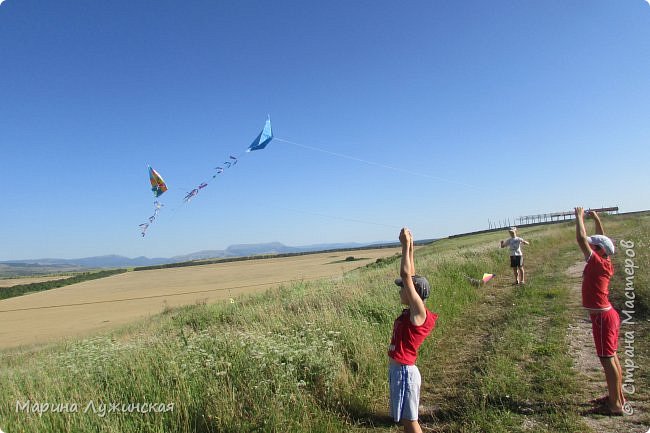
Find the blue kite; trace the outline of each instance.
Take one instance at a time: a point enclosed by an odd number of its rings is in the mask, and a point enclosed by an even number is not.
[[[272,127],[271,126],[270,116],[269,116],[262,131],[251,144],[246,151],[247,152],[264,149],[269,142],[273,139]]]

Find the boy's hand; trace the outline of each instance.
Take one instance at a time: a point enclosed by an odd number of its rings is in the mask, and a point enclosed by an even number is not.
[[[410,245],[412,238],[410,231],[406,228],[405,227],[401,229],[399,237],[400,243],[403,245]]]
[[[595,223],[596,229],[596,233],[600,235],[604,235],[604,229],[598,213],[594,211],[590,211],[590,214]]]
[[[584,208],[582,207],[575,207],[574,210],[576,218],[584,218]]]
[[[586,261],[591,257],[591,249],[588,242],[586,232],[584,225],[584,208],[580,207],[576,207],[575,210],[576,221],[575,219],[576,227],[576,239],[579,246],[584,255]]]

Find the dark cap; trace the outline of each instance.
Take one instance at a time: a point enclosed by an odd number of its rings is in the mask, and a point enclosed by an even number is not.
[[[420,297],[424,300],[428,298],[430,293],[430,286],[428,280],[424,277],[415,275],[411,277],[416,291]],[[403,283],[402,278],[395,279],[395,284],[398,286],[403,287]]]

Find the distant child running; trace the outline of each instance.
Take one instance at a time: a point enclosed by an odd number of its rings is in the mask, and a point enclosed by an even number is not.
[[[408,433],[414,432],[421,433],[422,431],[418,422],[418,413],[421,379],[419,371],[415,364],[419,347],[433,329],[438,316],[427,309],[424,303],[430,292],[430,286],[426,278],[415,274],[413,239],[411,232],[404,227],[399,234],[399,239],[402,246],[402,253],[400,271],[400,278],[394,281],[400,288],[399,294],[401,303],[408,306],[395,321],[390,345],[388,350],[389,362],[389,373],[390,413],[395,422],[401,422],[404,427],[404,431]]]
[[[525,284],[525,275],[523,255],[521,245],[529,245],[529,242],[520,237],[516,236],[516,226],[509,229],[510,238],[504,241],[503,240],[499,243],[501,248],[510,247],[510,265],[513,270],[515,279],[514,285]]]
[[[576,206],[575,210],[576,222],[576,240],[585,257],[586,265],[583,272],[582,293],[582,305],[588,310],[592,324],[592,330],[597,354],[604,370],[609,394],[591,402],[602,405],[591,412],[600,414],[617,416],[623,414],[623,406],[625,402],[622,390],[622,369],[617,353],[620,319],[618,312],[614,309],[608,299],[609,291],[609,283],[614,271],[610,257],[616,252],[613,242],[605,235],[602,223],[596,212],[591,210],[590,214],[595,221],[596,235],[587,238],[584,222],[584,209]]]

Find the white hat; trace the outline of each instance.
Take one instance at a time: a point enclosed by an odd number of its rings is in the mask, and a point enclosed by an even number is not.
[[[615,252],[615,248],[613,243],[610,238],[603,235],[596,235],[586,238],[590,244],[599,246],[604,249],[608,256],[612,256]]]

